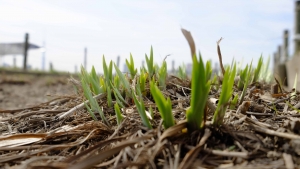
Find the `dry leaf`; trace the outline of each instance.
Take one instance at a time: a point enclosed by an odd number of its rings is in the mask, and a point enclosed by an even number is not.
[[[182,28],[181,29],[181,30],[186,39],[187,40],[191,50],[192,59],[193,57],[196,53],[196,49],[194,41],[192,36],[190,32]]]

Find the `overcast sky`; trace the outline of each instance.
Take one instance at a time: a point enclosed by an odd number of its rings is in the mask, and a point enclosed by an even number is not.
[[[196,43],[197,51],[201,51],[205,60],[211,59],[215,63],[218,58],[216,47],[216,41],[222,37],[221,47],[224,63],[231,63],[233,58],[244,63],[251,62],[252,57],[255,64],[262,53],[265,58],[270,55],[272,56],[278,45],[282,44],[284,28],[290,30],[290,53],[292,54],[293,43],[294,0],[253,0],[249,1],[239,0],[184,0],[166,0],[162,1],[156,0],[101,1],[89,0],[53,0],[49,1],[43,0],[0,0],[0,43],[9,42],[22,42],[27,31],[30,35],[30,43],[42,46],[44,41],[46,45],[46,68],[49,69],[49,62],[53,63],[55,69],[65,71],[74,72],[74,67],[83,64],[84,47],[88,47],[88,70],[93,64],[100,73],[102,69],[102,55],[108,60],[116,60],[117,56],[121,56],[121,71],[126,58],[132,53],[138,67],[153,45],[155,62],[160,63],[166,55],[171,54],[167,59],[169,64],[174,59],[176,66],[191,62],[190,51],[187,43],[180,30],[181,27],[190,31]],[[41,69],[42,55],[40,50],[31,50],[28,62],[33,68]],[[13,56],[5,56],[3,61],[12,65]],[[17,56],[17,64],[21,66],[23,60],[22,56]]]

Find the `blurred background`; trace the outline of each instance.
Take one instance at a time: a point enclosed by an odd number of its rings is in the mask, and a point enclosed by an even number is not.
[[[81,65],[85,65],[89,71],[93,64],[98,72],[102,74],[102,55],[108,60],[118,61],[116,57],[120,57],[120,69],[125,71],[125,60],[132,53],[136,66],[141,66],[145,57],[145,53],[149,54],[151,45],[154,51],[154,59],[158,64],[168,55],[167,61],[169,70],[173,61],[175,68],[183,64],[190,68],[191,59],[189,46],[180,29],[184,28],[190,31],[195,41],[197,49],[202,55],[205,60],[210,60],[218,66],[218,58],[216,41],[222,37],[224,38],[220,45],[225,64],[230,64],[233,58],[245,64],[250,63],[253,58],[254,66],[262,53],[265,59],[271,55],[271,68],[273,64],[273,56],[279,44],[283,43],[283,30],[290,31],[288,41],[289,45],[287,50],[290,56],[294,53],[294,32],[295,0],[253,0],[249,1],[233,0],[228,1],[212,0],[208,1],[204,0],[195,1],[191,0],[182,1],[176,0],[168,0],[162,1],[154,0],[142,1],[136,0],[122,1],[113,0],[109,1],[59,0],[44,1],[38,0],[0,0],[0,42],[5,53],[0,51],[0,66],[11,67],[23,67],[23,51],[13,53],[9,53],[8,46],[14,43],[15,47],[25,42],[25,33],[28,33],[29,48],[27,62],[28,69],[49,71],[50,67],[58,71],[74,72],[79,71]]]

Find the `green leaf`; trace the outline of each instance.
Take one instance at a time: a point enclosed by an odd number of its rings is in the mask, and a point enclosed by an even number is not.
[[[123,119],[123,117],[120,110],[119,106],[116,102],[114,105],[114,107],[117,119],[117,124],[120,125]]]
[[[124,75],[119,69],[115,63],[114,66],[117,74],[119,77],[121,82],[125,88],[126,93],[131,97],[132,97],[131,88],[129,82],[125,77]]]
[[[257,82],[258,79],[260,74],[261,68],[263,63],[263,59],[262,55],[261,55],[258,62],[257,67],[255,70],[254,75],[254,77],[252,83]]]
[[[191,105],[189,109],[187,110],[186,114],[188,125],[189,130],[194,130],[201,129],[204,125],[205,120],[204,117],[206,102],[208,98],[208,94],[210,90],[211,83],[208,77],[206,76],[210,75],[210,73],[211,69],[209,65],[208,68],[205,68],[201,55],[200,57],[199,55],[200,61],[198,61],[196,55],[193,58],[192,80],[192,84],[191,89],[192,87],[191,100]]]
[[[159,111],[161,116],[163,120],[163,124],[165,129],[166,129],[174,125],[175,123],[174,118],[172,112],[172,107],[171,103],[170,98],[165,99],[163,95],[159,89],[155,84],[155,82],[151,81],[150,84],[150,90],[153,97],[157,106],[158,106]]]
[[[142,118],[142,121],[144,125],[150,129],[152,129],[151,123],[150,122],[146,114],[144,105],[143,100],[139,101],[138,100],[136,97],[136,96],[133,92],[132,95],[136,106],[141,118]]]
[[[214,114],[213,119],[213,124],[216,125],[220,125],[224,122],[223,121],[227,107],[233,91],[232,88],[233,88],[234,80],[236,73],[236,65],[234,62],[233,70],[230,69],[230,67],[227,67],[225,72],[222,84],[222,89],[218,103],[217,108]]]
[[[128,68],[132,79],[134,78],[137,72],[137,68],[136,70],[134,66],[134,61],[131,53],[130,55],[130,63],[126,58],[126,64]]]

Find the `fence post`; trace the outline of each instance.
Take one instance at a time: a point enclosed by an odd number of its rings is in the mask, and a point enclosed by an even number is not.
[[[284,61],[285,63],[288,59],[289,55],[288,49],[289,50],[288,44],[289,36],[289,32],[290,31],[286,30],[284,32],[284,42],[283,46],[284,56]]]
[[[299,55],[300,47],[300,1],[295,1],[295,22],[294,20],[295,26],[295,49],[294,53],[297,57]]]
[[[29,43],[28,45],[29,35],[27,32],[25,35],[24,50],[24,57],[23,66],[23,70],[26,71],[27,69],[27,58]]]

